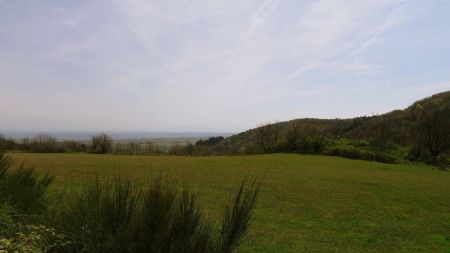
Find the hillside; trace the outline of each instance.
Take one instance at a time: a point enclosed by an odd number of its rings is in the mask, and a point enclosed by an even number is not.
[[[311,137],[324,138],[329,141],[334,142],[341,140],[360,141],[364,140],[372,146],[381,147],[396,145],[406,147],[418,146],[422,141],[417,138],[429,130],[431,134],[439,134],[440,145],[449,146],[450,136],[450,90],[423,99],[414,103],[406,109],[393,111],[382,115],[365,116],[347,119],[324,119],[306,118],[264,125],[226,138],[212,147],[208,147],[208,151],[225,154],[246,154],[269,153],[284,151],[296,151],[282,148],[290,141],[297,143],[300,137]],[[434,122],[430,129],[424,130],[429,122]],[[316,153],[314,152],[298,152],[302,153]]]

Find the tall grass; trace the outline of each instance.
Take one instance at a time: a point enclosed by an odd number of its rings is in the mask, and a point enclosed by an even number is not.
[[[108,183],[101,184],[97,178],[96,183],[84,189],[82,193],[70,199],[66,206],[59,215],[59,220],[57,224],[60,224],[59,228],[73,241],[71,252],[107,252],[112,249],[122,252],[131,244],[131,238],[129,231],[131,224],[131,219],[134,214],[139,196],[129,182],[122,182],[119,177],[113,184]]]
[[[236,194],[225,210],[223,218],[219,224],[215,224],[205,217],[194,194],[185,185],[181,191],[170,181],[161,177],[152,180],[148,186],[140,188],[128,181],[117,177],[111,182],[101,182],[99,178],[93,183],[85,187],[81,192],[68,195],[59,203],[54,202],[47,206],[45,200],[46,191],[54,179],[50,176],[38,177],[33,169],[21,166],[17,169],[11,170],[12,159],[0,153],[0,204],[8,204],[21,214],[32,214],[43,219],[33,219],[33,223],[40,221],[55,229],[71,242],[69,243],[57,243],[54,247],[51,241],[40,242],[37,246],[67,253],[74,252],[105,253],[151,252],[160,253],[231,253],[238,247],[249,227],[249,223],[259,189],[255,182],[249,183],[244,180]]]
[[[227,208],[220,224],[211,223],[204,215],[200,208],[196,196],[190,192],[186,185],[180,192],[170,180],[159,178],[155,179],[145,188],[139,189],[129,181],[123,180],[118,177],[112,183],[108,182],[103,183],[97,178],[96,182],[88,186],[80,193],[66,202],[65,206],[59,207],[59,211],[53,218],[52,224],[56,224],[57,228],[71,239],[71,246],[65,252],[92,252],[96,253],[111,252],[149,252],[166,253],[185,252],[226,253],[233,252],[239,245],[249,227],[249,223],[260,186],[254,182],[249,185],[245,180]],[[216,229],[217,225],[223,229]]]
[[[226,209],[222,224],[221,235],[221,252],[226,253],[232,252],[236,249],[248,230],[253,208],[254,208],[260,187],[254,180],[246,190],[246,181],[244,180],[234,198],[230,207]]]
[[[12,162],[10,158],[2,153],[0,153],[0,202],[6,202],[19,212],[28,213],[32,212],[35,213],[41,212],[45,207],[45,194],[47,189],[53,180],[53,177],[48,175],[41,177],[37,176],[33,168],[27,168],[22,164],[18,169],[12,170],[11,167]]]

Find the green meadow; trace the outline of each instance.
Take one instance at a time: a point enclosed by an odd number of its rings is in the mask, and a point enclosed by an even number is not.
[[[198,157],[102,155],[82,154],[45,154],[11,153],[17,167],[23,162],[28,166],[35,166],[37,171],[41,174],[49,173],[57,178],[50,191],[55,197],[67,191],[78,190],[87,182],[94,181],[97,174],[101,179],[113,178],[117,175],[144,184],[152,177],[160,175],[167,175],[181,185],[186,182],[194,192],[198,193],[201,206],[211,218],[218,217],[221,211],[244,178],[257,178],[262,184],[262,188],[249,232],[238,252],[450,252],[450,173],[433,169],[423,165],[395,165],[324,156],[284,154],[245,156],[220,156]]]

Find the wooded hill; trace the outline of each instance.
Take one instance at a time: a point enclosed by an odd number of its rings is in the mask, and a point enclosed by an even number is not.
[[[126,143],[118,142],[114,143],[112,138],[104,134],[93,136],[89,143],[65,140],[60,141],[51,136],[42,134],[30,139],[15,140],[4,138],[0,133],[0,150],[35,152],[78,152],[132,154],[155,154],[166,153],[174,155],[241,155],[283,152],[294,153],[319,154],[339,156],[350,158],[391,163],[409,161],[418,161],[433,164],[446,169],[449,165],[450,141],[450,90],[432,96],[416,102],[404,110],[397,110],[381,115],[365,116],[348,119],[319,119],[309,118],[266,124],[226,138],[219,136],[197,141],[195,144],[175,144],[164,150],[150,143],[136,143],[132,141]]]
[[[193,147],[195,153],[206,154],[251,154],[281,152],[318,153],[334,154],[340,148],[357,148],[361,150],[371,150],[376,153],[391,154],[398,156],[399,148],[405,155],[428,156],[435,160],[440,154],[448,154],[450,145],[450,91],[439,93],[416,102],[404,110],[397,110],[381,115],[365,116],[348,119],[321,119],[307,118],[262,125],[258,127],[209,144],[198,143]],[[367,159],[371,160],[381,160],[379,159]],[[406,146],[410,150],[405,150]]]

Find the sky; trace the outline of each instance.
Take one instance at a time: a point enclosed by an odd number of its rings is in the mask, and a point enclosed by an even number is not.
[[[0,130],[62,130],[217,131],[239,132],[264,123],[308,117],[325,118],[342,118],[383,113],[406,107],[416,100],[450,88],[450,0],[440,0],[207,0],[0,0]]]

